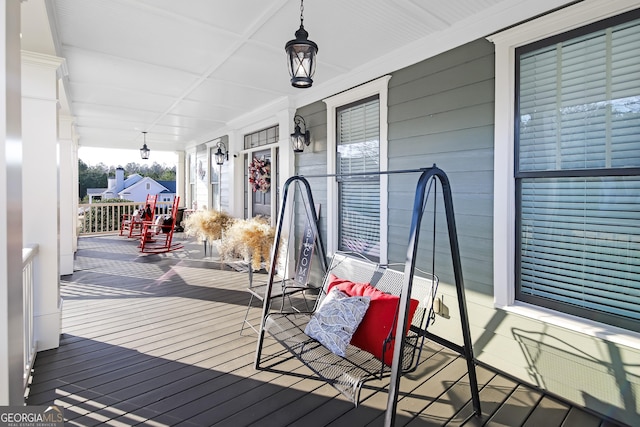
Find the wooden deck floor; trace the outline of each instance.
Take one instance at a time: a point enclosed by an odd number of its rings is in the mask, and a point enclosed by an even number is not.
[[[266,342],[265,355],[278,362],[277,370],[256,370],[252,367],[257,338],[253,331],[239,333],[248,302],[247,275],[203,257],[203,245],[189,244],[182,250],[162,255],[139,255],[134,241],[119,236],[81,237],[74,274],[63,277],[61,288],[63,299],[63,334],[59,348],[38,353],[28,400],[29,405],[62,405],[70,426],[114,425],[177,426],[349,426],[382,425],[387,393],[370,387],[363,390],[364,402],[356,409],[331,387],[313,378],[308,370],[284,354],[280,345],[271,341]],[[465,362],[446,349],[431,345],[427,350],[428,359],[419,373],[401,380],[401,399],[398,404],[396,425],[421,426],[547,426],[584,427],[613,425],[601,419],[482,367],[477,368],[483,413],[481,418],[472,417]],[[256,307],[250,315],[254,322],[260,313]]]

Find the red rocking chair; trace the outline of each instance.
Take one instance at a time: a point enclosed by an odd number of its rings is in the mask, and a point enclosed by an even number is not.
[[[131,214],[123,214],[121,218],[120,229],[120,236],[127,235],[128,238],[137,237],[141,236],[143,227],[143,223],[145,220],[144,211],[148,205],[152,215],[152,221],[155,210],[157,199],[157,195],[152,195],[148,194],[146,200],[143,210],[136,210]]]
[[[163,253],[183,248],[185,246],[181,243],[173,243],[172,240],[176,223],[177,213],[178,215],[179,196],[176,196],[169,216],[160,215],[163,220],[157,223],[153,221],[144,221],[142,225],[142,230],[140,247],[141,252],[146,253]]]

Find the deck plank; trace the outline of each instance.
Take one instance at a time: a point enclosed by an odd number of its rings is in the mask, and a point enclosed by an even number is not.
[[[407,425],[409,426],[442,425],[446,424],[456,411],[450,407],[451,403],[447,394],[451,387],[467,375],[466,361],[459,357],[455,357],[451,353],[452,362],[423,384],[407,398],[402,399],[399,403],[399,412],[404,413],[413,418]]]
[[[480,388],[480,408],[482,413],[478,416],[470,417],[474,410],[471,402],[467,403],[454,418],[447,423],[447,426],[457,426],[461,425],[470,426],[483,426],[489,418],[511,394],[518,384],[493,372],[486,370],[494,375],[484,386],[478,385]],[[478,367],[478,376],[483,375],[486,368]]]
[[[494,427],[501,426],[508,426],[514,423],[517,425],[522,425],[540,400],[542,394],[528,387],[516,384],[511,380],[503,378],[497,380],[506,384],[504,385],[496,384],[493,393],[497,396],[493,400],[497,406],[494,414],[489,419],[486,425]],[[502,404],[500,405],[500,399],[502,399]]]
[[[268,336],[265,340],[261,370],[253,369],[257,335],[250,329],[240,332],[249,301],[247,273],[202,255],[202,245],[188,242],[184,250],[160,255],[139,255],[135,241],[117,236],[80,238],[74,274],[62,277],[63,329],[59,348],[38,353],[28,399],[30,405],[57,404],[65,408],[65,417],[69,426],[209,426],[301,427],[382,425],[387,398],[388,381],[373,381],[363,388],[361,404],[356,408],[332,387],[316,379],[311,372]],[[396,425],[510,425],[533,425],[543,418],[547,426],[597,426],[600,419],[504,377],[489,368],[477,367],[483,417],[467,419],[472,412],[466,362],[454,353],[437,345],[427,344],[422,354],[423,362],[415,373],[401,378]],[[261,316],[260,303],[255,303],[248,313],[248,320],[256,326]]]
[[[556,425],[561,425],[564,421],[570,409],[568,405],[548,396],[544,396],[536,406],[527,420],[523,425],[523,427],[532,427],[541,425],[546,423]]]
[[[601,425],[601,420],[594,415],[585,412],[574,407],[572,407],[569,412],[562,424],[561,427],[597,427]]]

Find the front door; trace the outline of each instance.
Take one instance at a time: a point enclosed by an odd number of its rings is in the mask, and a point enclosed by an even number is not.
[[[272,168],[271,155],[271,149],[253,152],[250,156],[250,161],[259,166],[254,174],[254,183],[250,186],[252,193],[252,212],[253,216],[262,216],[268,218],[271,216],[271,176],[275,176],[275,172]],[[255,158],[259,162],[254,162]]]

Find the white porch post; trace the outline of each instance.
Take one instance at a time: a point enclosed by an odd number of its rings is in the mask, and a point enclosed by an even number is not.
[[[75,128],[73,128],[74,132],[73,131],[72,154],[72,177],[71,181],[72,185],[72,210],[73,214],[72,239],[72,251],[75,255],[78,249],[78,236],[79,230],[77,226],[77,217],[80,200],[79,195],[79,169],[78,164],[79,160],[78,151],[79,146],[78,143],[78,136],[75,132]]]
[[[277,187],[277,191],[272,191],[278,198],[277,202],[272,204],[273,215],[272,216],[274,226],[278,213],[276,209],[276,205],[280,209],[282,204],[284,185],[289,178],[295,174],[295,156],[290,141],[290,135],[295,130],[293,121],[296,111],[295,109],[286,109],[278,112],[279,138],[278,144],[279,148],[279,182],[271,180]],[[296,253],[294,236],[288,236],[287,240],[289,247],[288,251],[289,257],[287,264],[288,270],[284,272],[284,260],[280,261],[279,269],[287,277],[292,277],[295,273],[295,259]],[[283,227],[284,230],[289,230],[291,226],[290,222],[295,220],[290,210],[295,209],[294,203],[290,203],[284,216]]]
[[[0,5],[0,26],[5,30],[0,32],[0,55],[5,65],[0,70],[0,99],[6,108],[0,109],[0,137],[4,143],[4,149],[0,150],[0,226],[3,230],[0,234],[0,406],[24,404],[22,375],[23,371],[23,317],[22,294],[22,219],[20,214],[22,198],[21,166],[22,156],[21,128],[20,67],[20,2],[8,1]]]
[[[242,133],[236,130],[228,132],[229,166],[227,170],[229,182],[229,190],[227,195],[228,199],[228,210],[231,215],[238,218],[244,218],[244,208],[246,201],[246,196],[244,192],[244,156],[239,154],[236,158],[233,153],[241,152],[244,147],[244,137]]]
[[[22,51],[22,114],[23,160],[22,178],[23,182],[23,237],[25,244],[39,244],[39,263],[34,273],[34,332],[37,351],[54,348],[59,345],[61,310],[61,304],[59,286],[59,266],[60,198],[58,169],[57,112],[58,107],[57,90],[57,70],[62,62],[62,58],[30,52]]]
[[[287,179],[295,174],[295,154],[292,149],[290,136],[294,131],[294,125],[293,121],[296,111],[295,109],[280,110],[277,115],[280,132],[279,133],[279,139],[278,143],[279,147],[279,165],[280,181],[276,184],[281,191]],[[278,195],[282,198],[282,194]],[[309,150],[312,146],[306,149]]]
[[[77,157],[77,144],[74,140],[73,123],[73,118],[68,116],[60,116],[59,121],[58,135],[59,153],[59,179],[60,183],[59,187],[60,221],[60,274],[63,275],[73,274],[73,264],[75,248],[76,248],[75,240],[77,233],[78,204],[77,195],[77,180],[74,180],[76,175],[73,170],[78,168]]]
[[[177,153],[178,157],[176,167],[176,190],[177,194],[180,198],[180,207],[186,207],[186,193],[185,168],[186,170],[185,161],[185,151],[178,151]]]

